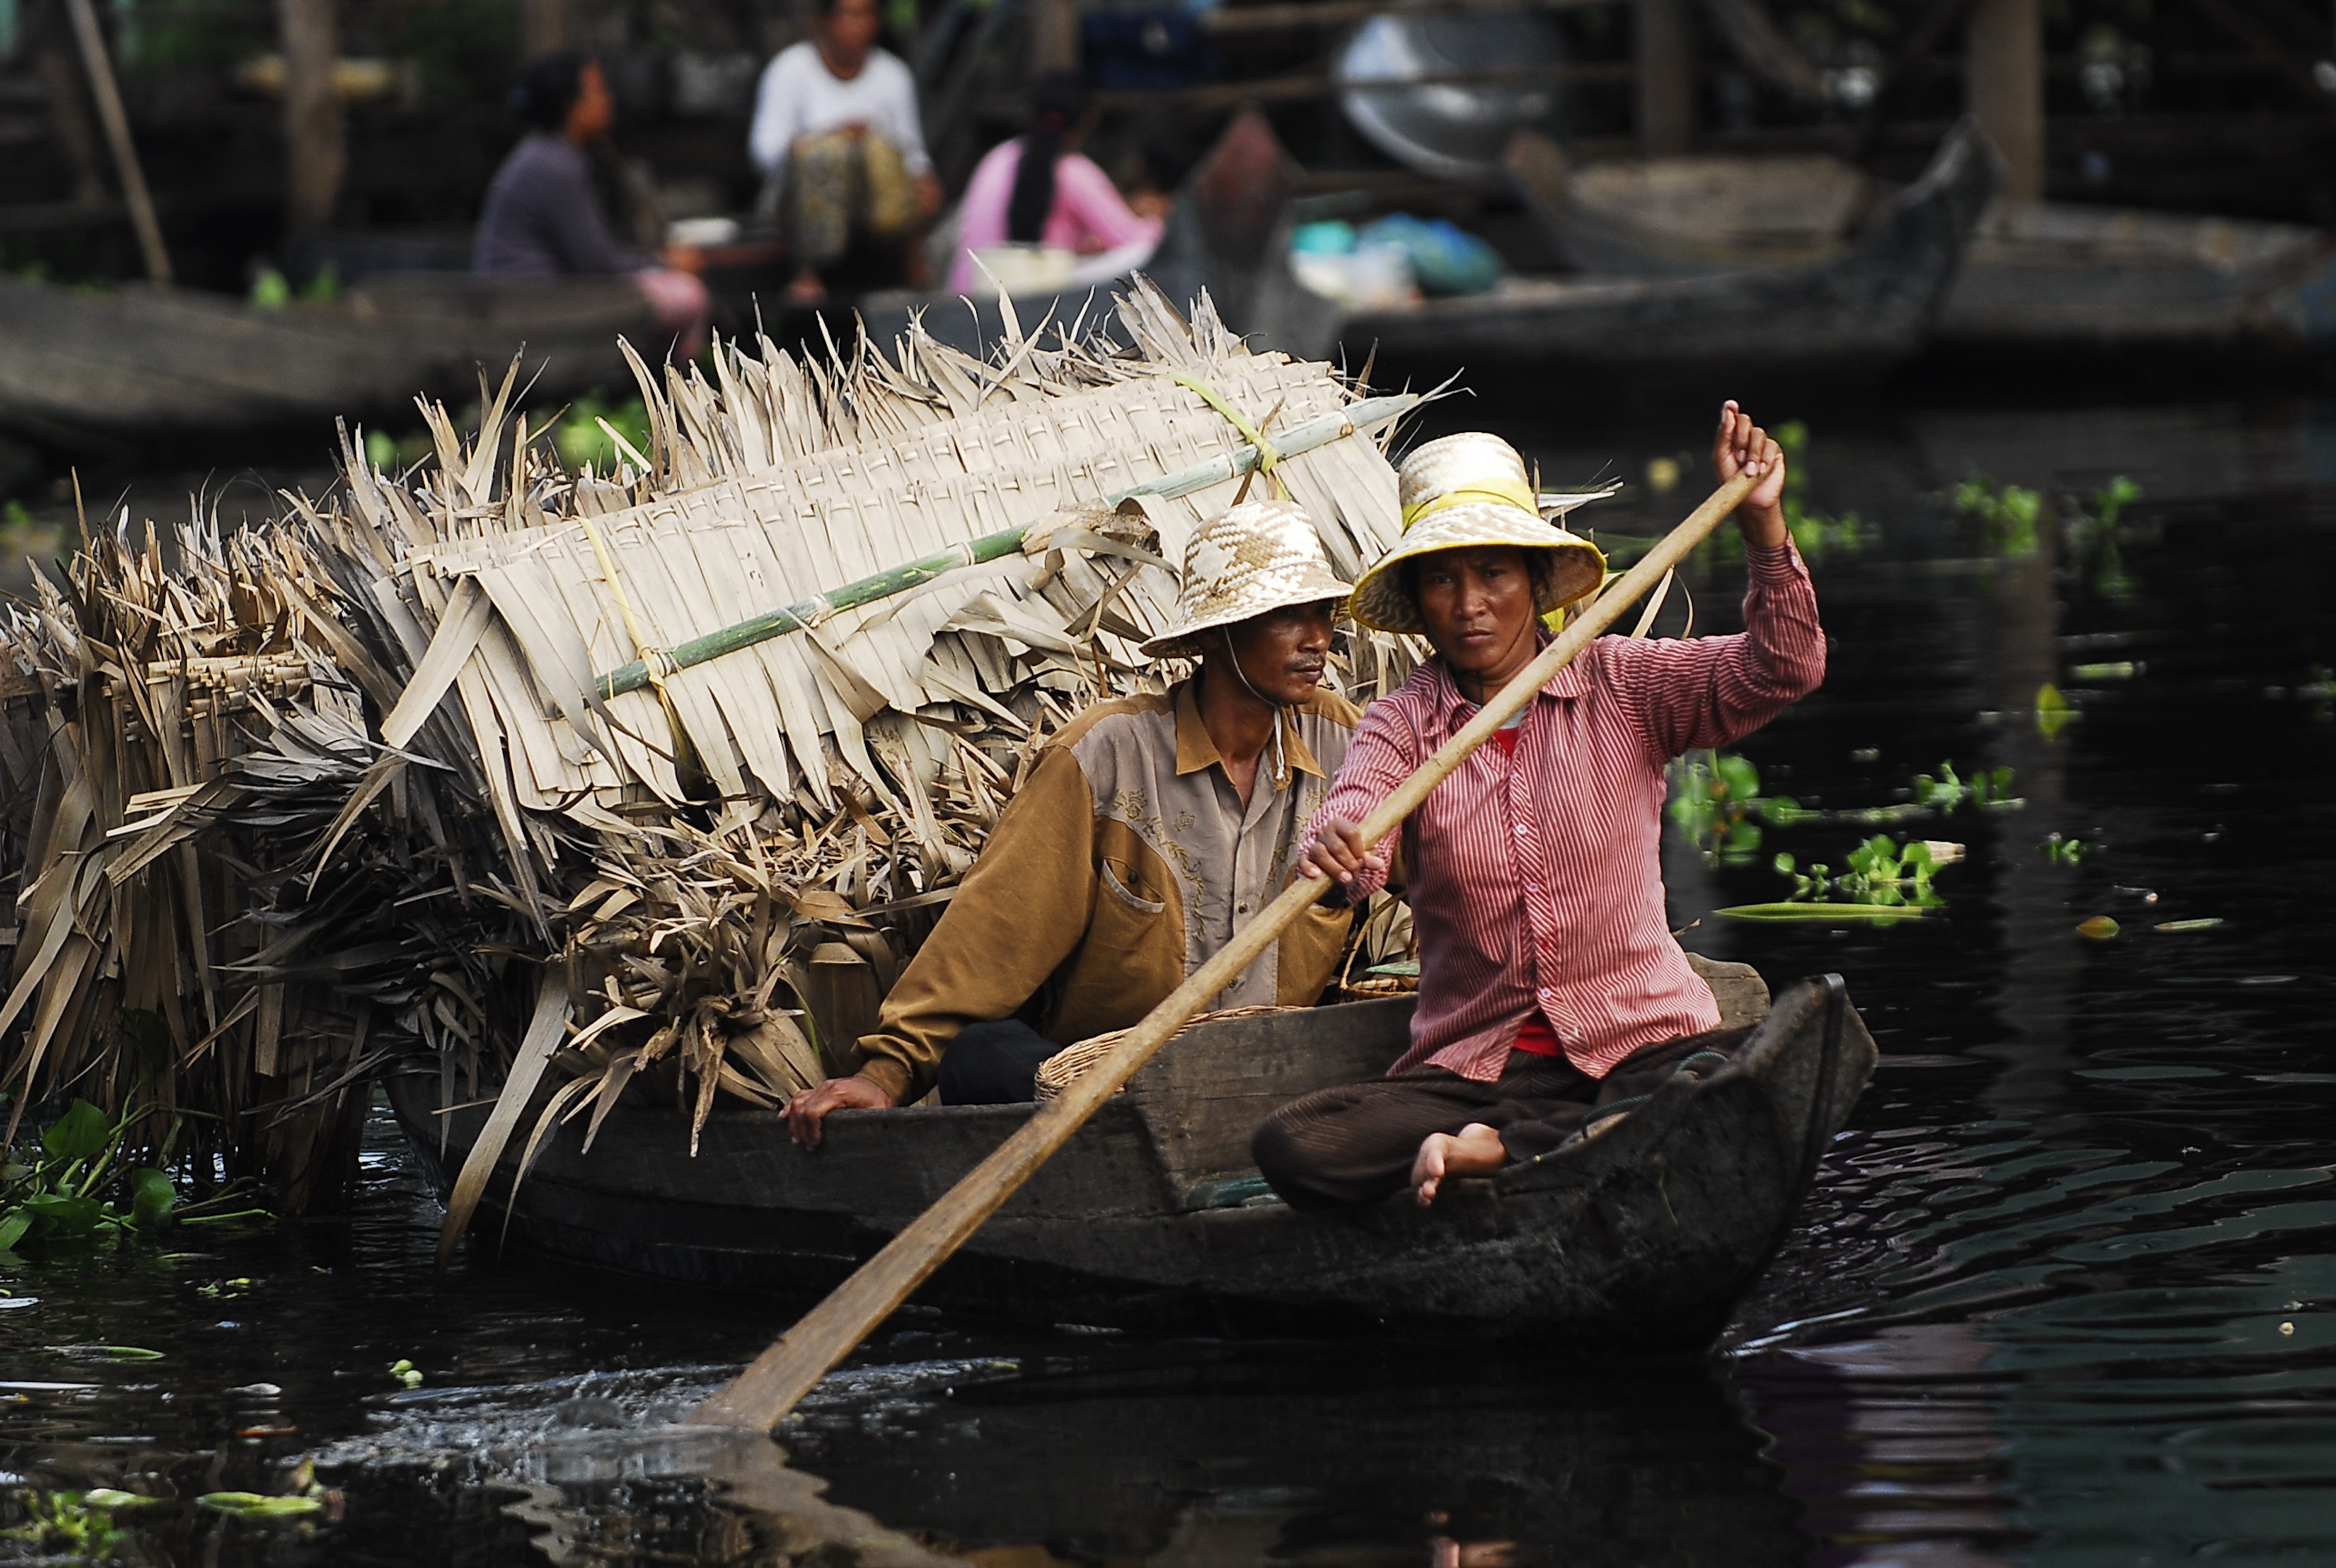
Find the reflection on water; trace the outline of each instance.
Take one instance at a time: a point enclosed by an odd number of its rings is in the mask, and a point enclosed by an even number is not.
[[[1864,521],[1864,548],[1830,550],[1817,575],[1835,654],[1825,691],[1744,747],[1767,788],[1815,809],[1887,805],[1938,765],[2012,768],[2024,807],[1896,823],[1891,832],[1968,844],[1936,881],[1949,908],[1903,928],[1696,924],[1686,940],[1782,979],[1844,971],[1886,1057],[1796,1234],[1707,1364],[1580,1363],[1463,1347],[1201,1341],[990,1329],[911,1313],[818,1397],[785,1439],[800,1470],[773,1472],[732,1456],[729,1502],[687,1477],[703,1461],[637,1435],[698,1396],[784,1320],[783,1309],[518,1260],[428,1278],[431,1217],[385,1144],[357,1222],[277,1237],[206,1237],[201,1253],[22,1265],[0,1278],[0,1466],[30,1485],[273,1491],[304,1454],[346,1497],[341,1520],[262,1525],[177,1507],[141,1523],[134,1551],[153,1561],[389,1562],[598,1560],[788,1561],[823,1530],[837,1560],[913,1561],[917,1546],[820,1508],[860,1509],[922,1541],[998,1564],[1570,1563],[2136,1563],[2206,1556],[2336,1560],[2336,1198],[2327,1127],[2336,1097],[2324,900],[2336,873],[2336,616],[2335,405],[1914,413],[1812,422],[1809,505]],[[2060,560],[2051,527],[2028,560],[1980,560],[1946,493],[1971,475],[2082,497],[2122,472],[2142,485],[2115,581]],[[1679,925],[1718,907],[1783,897],[1771,852],[1835,864],[1874,827],[1818,821],[1767,829],[1761,855],[1714,868],[1684,844],[1666,852]],[[1508,424],[1552,483],[1677,458],[1692,440],[1552,438],[1515,410]],[[1598,521],[1608,536],[1653,533],[1697,489],[1695,466],[1668,497],[1633,491]],[[1733,620],[1727,568],[1691,582],[1700,628]],[[2049,737],[2033,715],[2043,685],[2067,692],[2078,717]],[[159,1349],[161,1362],[111,1362],[63,1346]],[[409,1394],[385,1370],[402,1357],[427,1374]],[[2097,914],[2120,924],[2108,942],[2076,935]],[[2087,846],[2074,862],[2045,852],[2053,833]]]

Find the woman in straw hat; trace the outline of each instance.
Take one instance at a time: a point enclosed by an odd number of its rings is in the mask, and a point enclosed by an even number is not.
[[[1175,627],[1143,646],[1148,657],[1198,658],[1199,673],[1163,694],[1095,703],[1049,741],[939,923],[886,999],[875,1031],[859,1040],[859,1070],[796,1096],[785,1110],[795,1140],[814,1147],[829,1111],[909,1104],[936,1086],[948,1105],[1030,1101],[1038,1065],[1068,1044],[1133,1025],[1268,906],[1292,875],[1297,846],[1350,744],[1358,714],[1320,685],[1338,605],[1351,589],[1332,572],[1315,526],[1296,505],[1270,500],[1236,506],[1196,530],[1186,549]],[[1212,1008],[1311,1004],[1329,982],[1351,919],[1347,908],[1316,908],[1213,1001]]]
[[[1777,445],[1731,402],[1721,412],[1712,458],[1722,481],[1747,472],[1760,480],[1737,514],[1749,568],[1743,634],[1684,640],[1601,638],[1544,687],[1519,717],[1441,784],[1400,831],[1423,972],[1410,1047],[1383,1079],[1322,1091],[1282,1107],[1258,1130],[1252,1150],[1261,1172],[1292,1205],[1317,1208],[1380,1200],[1409,1185],[1426,1204],[1446,1175],[1485,1174],[1558,1147],[1599,1109],[1650,1091],[1696,1052],[1728,1046],[1714,998],[1668,931],[1659,851],[1665,763],[1689,748],[1731,744],[1819,684],[1825,655],[1813,590],[1780,511],[1786,463]],[[1369,709],[1312,830],[1303,870],[1333,881],[1332,901],[1354,902],[1383,885],[1386,849],[1366,853],[1354,825],[1533,658],[1548,635],[1540,618],[1598,587],[1604,563],[1591,544],[1542,520],[1521,459],[1497,438],[1475,433],[1426,443],[1403,464],[1405,537],[1357,586],[1352,612],[1365,625],[1425,635],[1436,650],[1401,690]]]

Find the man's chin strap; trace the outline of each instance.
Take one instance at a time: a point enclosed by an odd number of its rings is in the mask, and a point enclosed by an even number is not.
[[[1229,630],[1223,637],[1225,660],[1240,681],[1254,698],[1273,713],[1274,783],[1277,788],[1283,787],[1288,784],[1289,773],[1283,739],[1283,708],[1264,696],[1256,687],[1241,667],[1231,635]]]

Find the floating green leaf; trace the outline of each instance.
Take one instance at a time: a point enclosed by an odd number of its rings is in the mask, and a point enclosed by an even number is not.
[[[2218,928],[2225,923],[2221,918],[2208,917],[2166,921],[2156,924],[2153,929],[2158,932],[2174,933],[2198,931]]]
[[[70,1109],[44,1133],[41,1145],[51,1158],[67,1161],[92,1159],[105,1149],[111,1140],[112,1126],[106,1115],[91,1102],[77,1099]]]
[[[1789,901],[1730,906],[1714,911],[1715,914],[1733,919],[1759,921],[1888,921],[1919,918],[1924,913],[1924,906]]]
[[[130,1508],[153,1505],[168,1502],[171,1499],[153,1497],[112,1488],[100,1487],[83,1494],[83,1502],[89,1506],[108,1509]]]
[[[2035,701],[2035,716],[2038,728],[2048,739],[2054,738],[2076,716],[2076,711],[2055,685],[2046,682],[2039,688]]]
[[[264,1518],[287,1517],[316,1514],[323,1510],[324,1503],[320,1499],[304,1496],[277,1496],[235,1491],[223,1491],[203,1495],[198,1500],[203,1506],[238,1517]]]
[[[2113,939],[2119,934],[2121,928],[2114,919],[2104,915],[2088,918],[2076,928],[2078,934],[2090,940],[2106,940]]]
[[[167,1173],[154,1168],[141,1168],[131,1173],[125,1181],[131,1203],[131,1219],[141,1230],[156,1228],[166,1221],[176,1201],[176,1191]]]

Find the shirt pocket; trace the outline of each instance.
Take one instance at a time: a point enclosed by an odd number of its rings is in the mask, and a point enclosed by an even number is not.
[[[1103,896],[1098,898],[1097,918],[1104,912],[1104,897],[1115,901],[1129,914],[1139,917],[1159,916],[1165,909],[1165,900],[1143,896],[1144,881],[1133,870],[1106,860],[1098,862],[1099,877]]]

